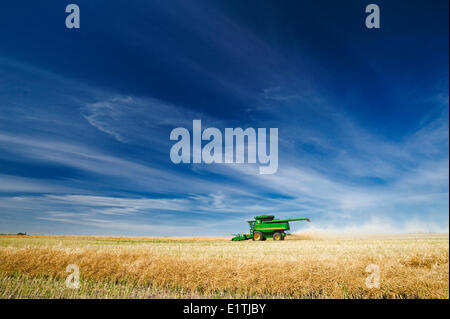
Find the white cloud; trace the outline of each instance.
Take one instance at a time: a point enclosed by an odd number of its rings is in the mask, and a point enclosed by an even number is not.
[[[338,226],[331,223],[319,226],[309,225],[295,233],[306,237],[317,238],[336,238],[359,237],[378,235],[407,234],[433,233],[444,234],[449,234],[449,226],[433,222],[425,222],[422,220],[416,218],[399,222],[394,222],[392,219],[372,217],[369,220],[357,223],[350,223],[344,226]]]

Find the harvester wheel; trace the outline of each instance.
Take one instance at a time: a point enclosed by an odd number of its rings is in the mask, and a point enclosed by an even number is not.
[[[260,241],[264,240],[264,236],[263,236],[262,232],[258,231],[255,231],[253,235],[253,239],[259,241]]]
[[[273,235],[273,240],[277,241],[282,240],[284,239],[282,234],[279,232],[275,232]]]

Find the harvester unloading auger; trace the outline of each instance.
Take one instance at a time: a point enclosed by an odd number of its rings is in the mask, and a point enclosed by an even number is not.
[[[273,240],[284,240],[286,235],[285,231],[290,230],[289,221],[300,221],[305,220],[310,222],[309,218],[303,218],[281,219],[274,219],[274,216],[267,215],[255,216],[254,219],[256,220],[248,221],[250,228],[250,234],[235,234],[235,237],[232,238],[232,241],[236,241],[247,240],[251,239],[261,241],[265,240],[268,238],[273,238]]]

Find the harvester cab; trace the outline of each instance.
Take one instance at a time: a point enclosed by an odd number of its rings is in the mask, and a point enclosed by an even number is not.
[[[273,240],[284,240],[286,235],[286,231],[290,230],[289,221],[298,221],[305,220],[309,222],[311,221],[307,218],[278,219],[271,215],[262,215],[254,217],[254,220],[248,221],[250,229],[250,234],[236,234],[232,239],[232,241],[238,241],[251,239],[261,241],[265,240],[268,238],[273,238]]]

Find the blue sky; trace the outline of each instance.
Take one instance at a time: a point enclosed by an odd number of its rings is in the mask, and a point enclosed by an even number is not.
[[[226,235],[248,229],[245,220],[266,212],[281,217],[311,217],[312,224],[292,223],[293,231],[304,230],[308,227],[345,232],[449,232],[449,206],[448,1],[374,1],[381,7],[381,29],[368,29],[364,26],[366,1],[166,1],[74,1],[81,9],[81,29],[65,29],[65,1],[1,1],[0,11],[0,233],[162,236]],[[168,139],[172,129],[179,126],[191,128],[193,119],[201,119],[203,127],[276,127],[279,131],[279,168],[275,175],[259,175],[257,164],[172,164],[169,154],[173,142]]]

